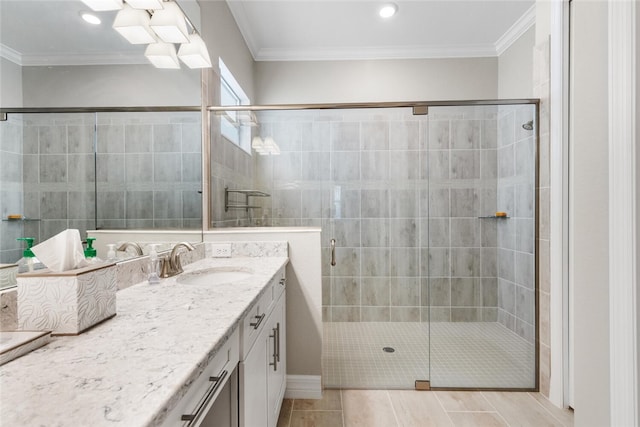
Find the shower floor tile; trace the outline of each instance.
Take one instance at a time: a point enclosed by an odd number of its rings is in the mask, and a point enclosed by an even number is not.
[[[416,379],[431,379],[431,387],[474,388],[533,388],[535,384],[534,346],[500,324],[484,322],[463,323],[433,322],[430,329],[428,323],[325,322],[324,327],[323,354],[323,380],[325,388],[400,389],[412,389]],[[429,332],[432,340],[431,357],[429,361]],[[392,347],[394,352],[384,352],[383,347]]]

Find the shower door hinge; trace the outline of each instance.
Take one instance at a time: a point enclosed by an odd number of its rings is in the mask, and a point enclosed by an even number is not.
[[[422,391],[426,391],[430,390],[430,381],[428,380],[415,380],[415,390]]]
[[[413,108],[413,115],[427,115],[428,113],[428,106],[424,105],[414,105]]]

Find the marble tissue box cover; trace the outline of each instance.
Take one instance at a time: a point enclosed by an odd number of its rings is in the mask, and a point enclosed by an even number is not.
[[[111,317],[116,314],[116,293],[117,289],[116,268],[114,264],[104,264],[65,272],[55,273],[45,270],[32,273],[19,274],[17,278],[18,328],[24,330],[51,331],[55,335],[76,335],[94,325]]]

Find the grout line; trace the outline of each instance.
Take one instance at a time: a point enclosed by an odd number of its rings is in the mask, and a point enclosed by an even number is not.
[[[392,412],[393,413],[396,424],[396,426],[400,426],[400,425],[395,408],[393,404],[393,402],[389,393],[389,390],[385,390],[386,395],[390,404]]]
[[[338,389],[340,398],[341,416],[342,427],[345,427],[344,407],[343,396],[343,391],[342,389]]]
[[[292,399],[291,404],[291,408],[289,412],[288,423],[287,422],[287,427],[291,427],[292,420],[293,410],[295,404],[295,400],[297,399]]]
[[[449,420],[452,426],[455,426],[455,424],[449,413],[444,406],[441,401],[439,397],[437,392],[433,392],[434,395],[437,401]]]
[[[563,427],[565,424],[543,405],[529,392],[525,393],[534,400],[536,404],[543,408],[544,411],[550,415],[551,415],[551,417],[558,421]]]
[[[498,417],[503,420],[505,424],[509,427],[511,427],[511,426],[506,419],[494,404],[485,396],[485,392],[480,392],[480,393],[485,400],[489,403],[489,405],[495,409],[497,414],[498,414]]]

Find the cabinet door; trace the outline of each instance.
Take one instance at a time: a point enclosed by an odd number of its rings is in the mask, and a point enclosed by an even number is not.
[[[240,363],[240,381],[241,387],[240,410],[240,427],[265,427],[265,420],[267,420],[268,412],[266,395],[267,391],[267,383],[268,335],[265,328],[257,339],[254,345],[244,361]]]
[[[274,308],[268,325],[270,333],[269,348],[268,350],[269,360],[267,380],[268,398],[268,427],[276,427],[277,422],[286,386],[286,340],[284,295],[282,295]]]

